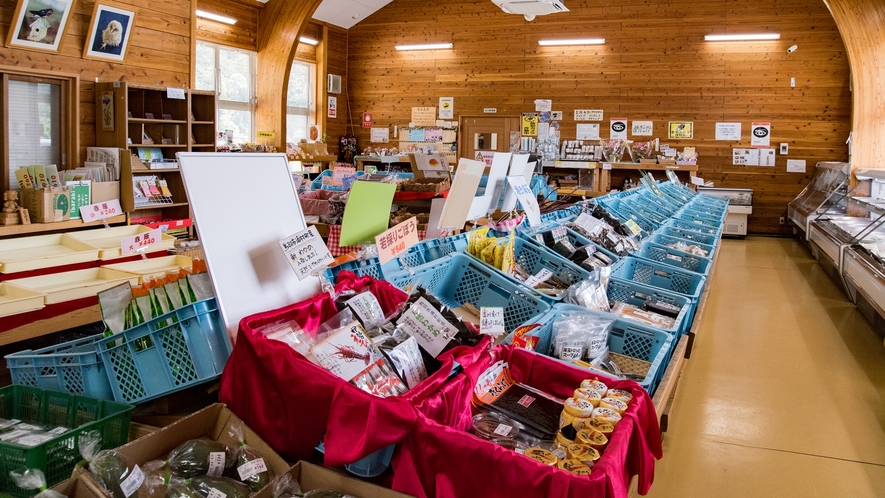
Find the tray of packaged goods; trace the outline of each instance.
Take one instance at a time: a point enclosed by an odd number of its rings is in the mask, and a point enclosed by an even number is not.
[[[82,270],[11,280],[7,282],[8,285],[40,293],[45,294],[44,304],[49,305],[94,296],[100,291],[110,288],[128,281],[132,285],[138,285],[139,275],[105,268],[91,268]]]
[[[88,243],[73,238],[66,234],[53,234],[37,236],[0,240],[0,273],[6,274],[74,264],[98,260],[100,249]]]
[[[105,261],[117,259],[123,257],[121,245],[122,239],[149,232],[151,228],[141,225],[124,226],[75,232],[68,235],[72,238],[99,248],[99,260]],[[159,242],[149,247],[147,252],[167,251],[174,247],[175,237],[163,233]]]
[[[140,283],[152,277],[156,279],[164,277],[169,272],[178,272],[183,268],[190,270],[193,265],[193,261],[191,257],[179,255],[174,255],[143,260],[139,260],[123,263],[110,264],[101,266],[104,268],[135,274],[140,276]]]
[[[44,301],[45,297],[42,293],[26,289],[13,286],[0,282],[0,317],[38,310],[44,307]]]

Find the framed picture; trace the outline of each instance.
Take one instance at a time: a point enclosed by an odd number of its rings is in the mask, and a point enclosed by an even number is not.
[[[84,51],[84,58],[106,60],[122,62],[125,57],[127,47],[130,40],[134,24],[135,12],[114,6],[100,0],[95,3],[91,26]]]
[[[73,10],[75,0],[19,0],[11,22],[7,40],[7,47],[35,49],[57,53],[64,34],[65,28]]]

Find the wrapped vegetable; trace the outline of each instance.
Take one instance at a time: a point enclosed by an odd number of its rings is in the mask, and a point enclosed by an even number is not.
[[[173,476],[168,484],[164,498],[202,498],[191,482],[187,480],[175,477]]]
[[[80,434],[78,444],[81,455],[88,463],[88,469],[98,482],[111,492],[114,498],[128,498],[135,495],[144,482],[145,475],[138,465],[133,464],[115,450],[106,450],[98,451],[101,446],[101,434],[97,431],[89,431]]]
[[[260,490],[269,483],[274,475],[273,470],[267,466],[266,462],[257,451],[245,442],[245,430],[244,425],[240,422],[235,422],[231,427],[229,434],[234,440],[238,442],[234,458],[235,462],[235,477],[245,484],[249,486],[253,493]]]
[[[222,443],[216,441],[197,439],[183,443],[170,453],[169,462],[173,475],[180,477],[187,478],[204,475],[215,476],[215,477],[230,473],[235,463],[231,449]]]
[[[297,498],[302,496],[301,488],[298,482],[289,473],[285,473],[273,482],[273,498]]]
[[[344,494],[339,492],[325,489],[317,490],[310,491],[304,494],[304,498],[356,498],[351,495]]]
[[[47,488],[47,483],[44,473],[38,469],[21,469],[11,471],[10,475],[17,486],[23,489],[30,490],[40,490],[34,496],[38,498],[67,498],[62,494]]]
[[[227,477],[198,476],[190,479],[190,484],[196,492],[202,498],[214,498],[218,497],[233,498],[248,498],[251,492],[249,486]]]

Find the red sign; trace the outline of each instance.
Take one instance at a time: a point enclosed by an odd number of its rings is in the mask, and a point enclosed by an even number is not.
[[[364,112],[362,115],[362,127],[367,128],[371,128],[373,125],[372,113]]]

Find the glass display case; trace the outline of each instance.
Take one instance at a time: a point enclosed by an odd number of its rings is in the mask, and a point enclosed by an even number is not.
[[[817,215],[821,213],[824,206],[831,197],[845,194],[848,189],[849,168],[848,163],[840,162],[818,162],[815,167],[813,175],[809,184],[788,206],[788,218],[804,241],[809,239],[810,225]]]
[[[744,237],[747,235],[748,215],[752,214],[752,206],[753,190],[742,188],[719,188],[698,186],[696,191],[706,194],[729,199],[728,212],[723,227],[723,235],[732,235]]]

